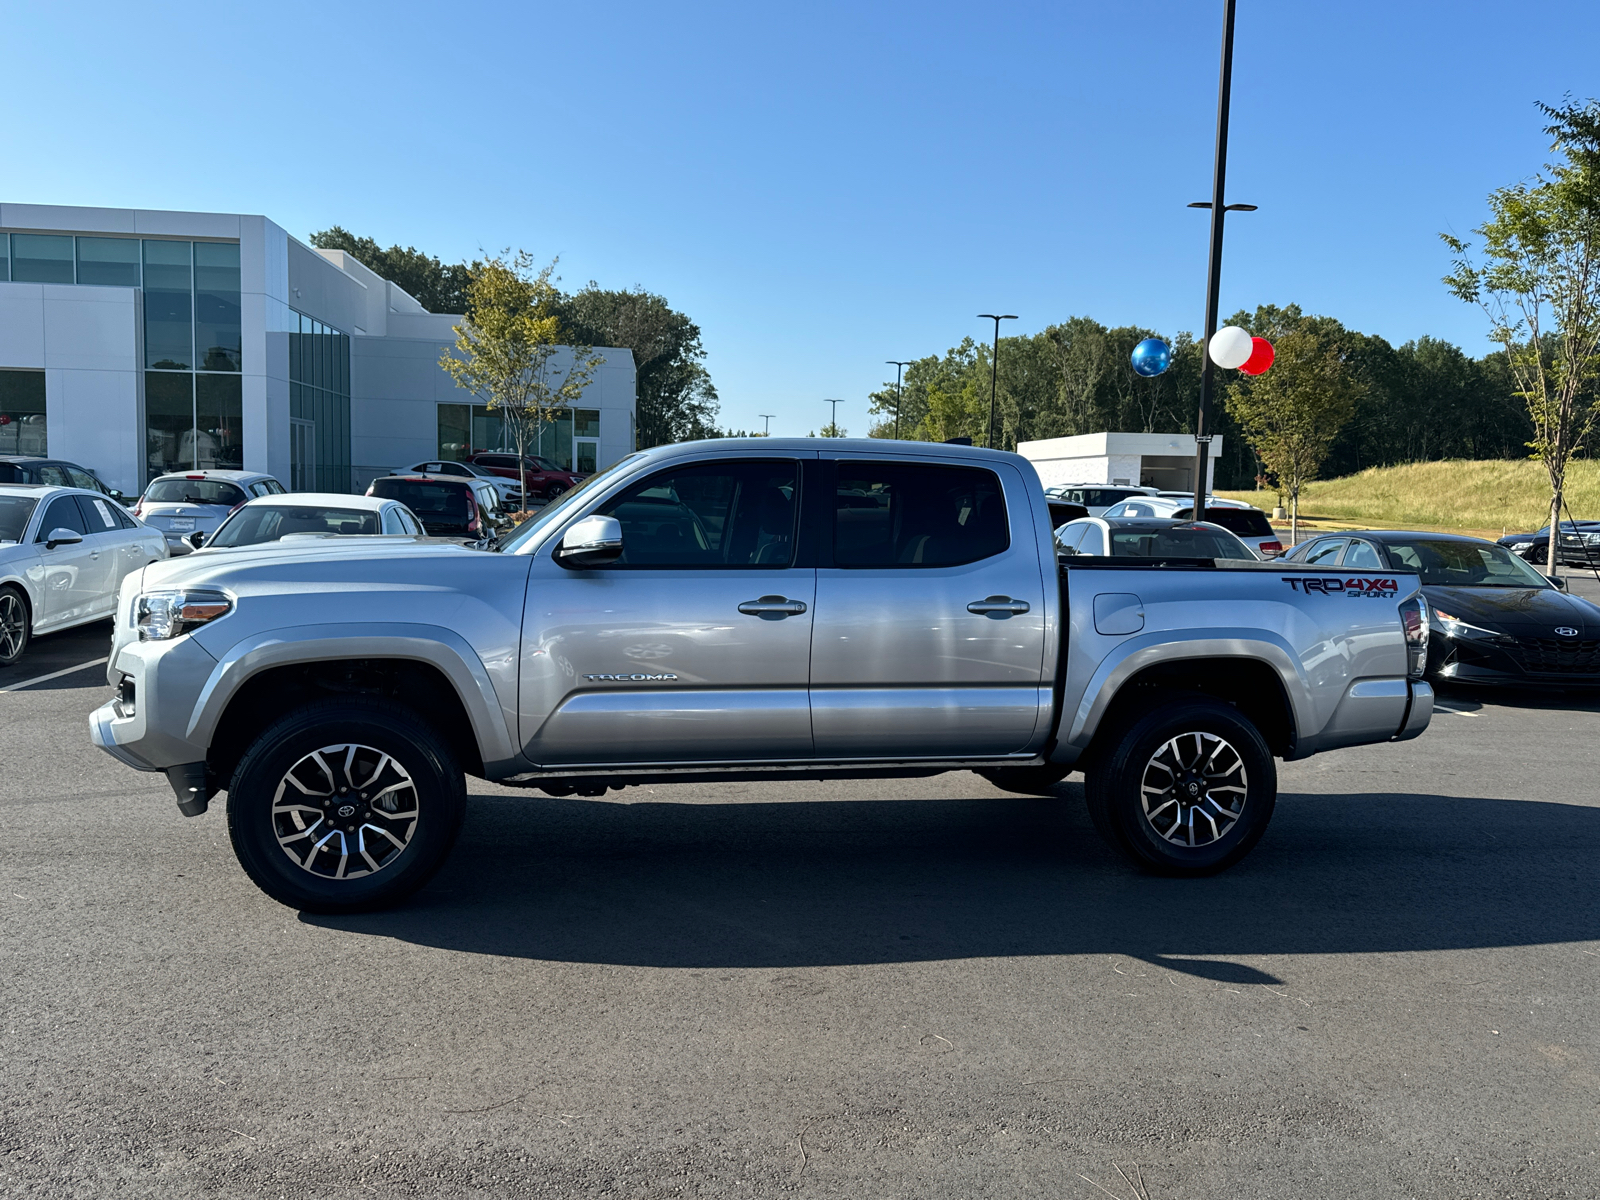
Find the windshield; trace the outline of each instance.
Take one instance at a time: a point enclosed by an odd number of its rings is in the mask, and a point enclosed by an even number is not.
[[[319,506],[305,506],[285,504],[254,504],[241,509],[223,524],[207,544],[212,547],[242,546],[272,542],[291,534],[329,534],[344,535],[377,534],[381,532],[379,513],[372,511]]]
[[[1226,531],[1202,526],[1175,526],[1171,527],[1129,527],[1112,529],[1112,556],[1253,559],[1257,556],[1241,541]]]
[[[218,480],[175,478],[153,481],[143,498],[145,504],[171,504],[184,503],[202,505],[219,505],[231,507],[243,503],[247,498],[244,492],[233,484]]]
[[[1094,508],[1110,506],[1132,497],[1145,495],[1145,493],[1124,488],[1061,487],[1051,489],[1051,494],[1062,500]]]
[[[521,523],[500,541],[497,548],[500,553],[518,553],[536,533],[557,520],[562,519],[568,510],[587,499],[587,494],[595,485],[615,472],[622,466],[639,458],[640,454],[636,453],[624,457],[606,468],[585,478],[581,483],[546,505],[533,516]]]
[[[37,500],[29,497],[11,496],[0,496],[0,542],[20,542],[32,513],[37,504]]]
[[[1551,586],[1545,578],[1518,557],[1499,546],[1479,543],[1418,540],[1414,542],[1387,542],[1387,550],[1397,565],[1418,570],[1422,585],[1525,588]]]

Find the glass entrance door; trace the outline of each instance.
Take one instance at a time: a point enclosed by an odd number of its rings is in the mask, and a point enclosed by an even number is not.
[[[290,476],[289,487],[291,491],[314,491],[316,486],[315,425],[311,420],[290,419]]]
[[[574,471],[584,475],[596,473],[598,467],[598,439],[574,438]]]

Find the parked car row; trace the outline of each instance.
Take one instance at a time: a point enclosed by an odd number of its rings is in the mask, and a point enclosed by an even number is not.
[[[208,555],[290,539],[364,537],[447,539],[485,550],[512,527],[512,514],[525,509],[523,486],[478,464],[436,460],[374,480],[363,496],[334,493],[289,492],[276,478],[260,472],[208,469],[171,473],[154,478],[130,508],[83,467],[60,460],[14,456],[0,459],[0,668],[17,662],[34,634],[54,631],[110,616],[120,584],[129,571],[160,559],[202,552]],[[565,492],[577,477],[550,469],[542,485]]]

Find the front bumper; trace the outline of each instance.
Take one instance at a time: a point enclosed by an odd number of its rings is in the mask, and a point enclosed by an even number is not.
[[[1453,637],[1434,627],[1430,639],[1428,677],[1438,682],[1479,686],[1520,687],[1600,688],[1600,639],[1565,639],[1510,636],[1500,639]]]
[[[191,636],[168,641],[128,642],[118,647],[107,672],[119,680],[119,695],[93,711],[89,719],[91,741],[124,764],[142,771],[160,771],[205,760],[206,748],[187,739],[196,706],[217,663]]]

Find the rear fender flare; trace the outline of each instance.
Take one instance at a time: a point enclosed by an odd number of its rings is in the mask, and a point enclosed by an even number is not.
[[[1287,642],[1276,635],[1259,629],[1204,629],[1185,632],[1182,642],[1172,642],[1173,630],[1153,631],[1125,640],[1099,663],[1083,691],[1075,711],[1066,715],[1071,721],[1051,759],[1069,762],[1088,747],[1109,707],[1128,680],[1147,668],[1190,659],[1246,659],[1266,664],[1278,676],[1289,702],[1294,726],[1302,739],[1318,730],[1310,680]]]
[[[196,701],[184,738],[199,746],[210,746],[217,724],[232,698],[248,679],[270,668],[344,659],[402,659],[427,663],[439,669],[452,684],[468,715],[485,768],[518,759],[506,713],[480,658],[467,641],[453,630],[431,625],[406,623],[304,625],[260,632],[238,642],[221,656]]]

